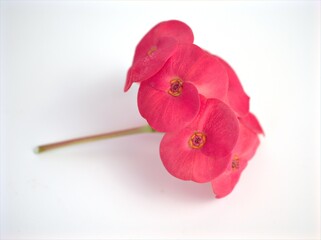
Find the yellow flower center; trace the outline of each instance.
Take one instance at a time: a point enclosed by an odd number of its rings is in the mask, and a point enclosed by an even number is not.
[[[169,94],[175,97],[178,96],[180,96],[182,92],[183,88],[183,82],[182,80],[178,78],[175,78],[170,81],[170,89],[168,91]]]
[[[200,132],[195,132],[190,138],[188,142],[190,147],[195,149],[199,149],[203,147],[206,142],[206,135],[204,133]]]

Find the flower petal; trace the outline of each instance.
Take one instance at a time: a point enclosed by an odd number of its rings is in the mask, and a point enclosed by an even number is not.
[[[222,198],[226,196],[231,193],[239,180],[241,173],[239,170],[238,172],[227,174],[223,173],[223,174],[216,178],[211,182],[213,191],[215,195],[216,198]]]
[[[136,61],[146,54],[155,44],[159,38],[166,37],[173,38],[179,43],[185,44],[186,43],[190,44],[193,43],[194,39],[193,33],[191,29],[188,25],[183,22],[176,20],[170,20],[168,21],[161,22],[152,28],[141,40],[138,44],[136,48],[134,58],[134,62]]]
[[[189,26],[184,23],[180,21],[174,20],[162,22],[152,28],[142,39],[138,44],[135,51],[133,63],[127,74],[126,82],[124,87],[124,91],[127,91],[129,89],[133,82],[140,82],[145,80],[149,78],[159,71],[165,63],[172,55],[176,48],[179,43],[192,43],[194,39],[193,33]]]
[[[151,77],[155,74],[162,68],[165,63],[173,54],[177,48],[178,42],[173,38],[163,37],[156,41],[155,46],[154,45],[155,50],[151,52],[146,52],[144,56],[142,56],[135,61],[128,71],[125,86],[123,91],[127,91],[131,86],[133,82],[140,82],[145,80]]]
[[[163,163],[168,172],[174,176],[183,180],[190,180],[201,183],[210,181],[211,180],[223,172],[226,168],[229,161],[230,156],[225,157],[227,158],[217,159],[205,155],[198,149],[194,149],[189,146],[188,142],[190,137],[193,132],[190,128],[185,128],[178,132],[170,132],[165,134],[161,142],[160,147],[160,155]]]
[[[221,58],[217,57],[225,67],[228,75],[229,80],[228,95],[228,100],[229,104],[234,110],[236,112],[238,116],[242,116],[246,115],[249,111],[249,102],[250,98],[249,97],[245,92],[242,86],[240,81],[235,72],[229,64]]]
[[[226,99],[228,87],[228,76],[225,68],[218,59],[194,44],[180,44],[175,53],[171,58],[170,66],[173,72],[183,79],[183,81],[188,81],[193,83],[197,88],[200,94],[208,98],[215,98],[219,99],[223,101]],[[163,68],[166,68],[167,63]]]
[[[239,133],[239,123],[234,113],[231,108],[221,101],[217,99],[207,99],[205,105],[201,109],[199,113],[197,118],[189,125],[190,128],[196,131],[204,132],[206,136],[206,143],[201,150],[205,155],[213,157],[218,159],[226,156],[231,153],[237,141]]]
[[[239,119],[241,123],[245,125],[248,128],[258,134],[263,134],[264,136],[264,132],[259,122],[255,116],[255,115],[249,112],[246,116]]]
[[[147,120],[151,127],[158,131],[162,132],[171,131],[182,128],[189,123],[196,117],[200,107],[199,95],[196,88],[192,84],[188,83],[184,83],[183,88],[182,94],[179,96],[173,96],[169,94],[167,89],[157,89],[153,87],[153,81],[146,81],[141,84],[139,89],[138,96],[138,107],[141,115]]]
[[[240,124],[240,132],[238,140],[236,145],[233,150],[233,154],[228,168],[221,175],[216,178],[211,182],[213,190],[217,198],[222,198],[231,193],[238,181],[242,172],[246,167],[248,162],[254,155],[260,143],[257,134],[256,134],[242,124]]]

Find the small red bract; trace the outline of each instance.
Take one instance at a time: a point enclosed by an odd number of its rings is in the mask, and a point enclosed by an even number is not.
[[[242,86],[240,81],[232,67],[225,61],[221,58],[217,57],[225,67],[229,79],[228,96],[228,103],[233,109],[237,114],[239,116],[244,116],[248,114],[249,112],[249,102],[250,98],[248,96],[245,92]]]
[[[217,99],[207,99],[201,96],[201,108],[196,119],[184,128],[177,131],[167,132],[162,139],[160,146],[160,155],[166,169],[175,177],[185,180],[192,180],[198,182],[205,182],[210,181],[216,177],[224,171],[230,161],[230,155],[237,141],[239,133],[239,124],[235,114],[225,103]]]
[[[240,122],[246,126],[246,127],[250,129],[254,132],[258,134],[263,134],[264,136],[264,132],[259,122],[254,114],[249,112],[248,114],[243,117],[239,118]]]
[[[239,179],[242,172],[246,167],[248,162],[254,155],[258,147],[260,142],[258,136],[255,129],[254,130],[245,126],[244,124],[240,124],[240,128],[239,137],[235,147],[232,152],[232,154],[228,168],[219,176],[212,181],[212,187],[215,194],[217,198],[221,198],[226,196],[233,190]]]
[[[165,63],[172,55],[175,51],[179,43],[193,43],[194,38],[193,33],[189,26],[184,23],[180,21],[174,20],[169,21],[161,22],[151,29],[142,39],[138,44],[136,48],[134,57],[133,62],[131,67],[128,71],[124,91],[127,91],[131,86],[133,82],[140,82],[145,80],[151,77],[161,69]]]

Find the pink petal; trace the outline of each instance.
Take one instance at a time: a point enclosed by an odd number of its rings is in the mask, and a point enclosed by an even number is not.
[[[170,20],[168,21],[161,22],[152,28],[141,40],[138,44],[136,48],[134,58],[134,62],[141,58],[145,56],[148,51],[157,43],[159,38],[166,37],[175,39],[178,43],[182,43],[182,44],[186,43],[190,44],[193,43],[194,39],[193,33],[191,29],[188,25],[183,22],[176,20]]]
[[[160,147],[160,155],[164,165],[168,172],[173,175],[173,176],[183,180],[190,180],[201,183],[209,181],[217,176],[223,172],[226,168],[229,161],[230,155],[224,158],[218,159],[204,155],[202,152],[197,149],[192,149],[188,144],[190,136],[193,132],[187,128],[177,132],[166,133],[161,142]]]
[[[228,100],[229,104],[239,116],[243,116],[247,114],[249,111],[249,97],[245,92],[242,86],[240,81],[235,72],[232,68],[227,62],[220,58],[216,56],[221,62],[225,67],[228,75],[229,80],[228,95]]]
[[[165,37],[161,37],[163,38],[159,38],[155,44],[155,47],[158,49],[149,54],[147,53],[136,60],[128,71],[124,90],[126,91],[129,89],[133,82],[140,82],[145,80],[151,77],[157,73],[161,69],[165,63],[173,54],[177,48],[178,42],[173,38]]]
[[[217,99],[207,99],[206,104],[201,109],[199,113],[197,118],[191,123],[189,127],[201,132],[203,132],[207,135],[206,143],[201,150],[205,155],[214,157],[215,158],[221,158],[226,156],[231,153],[237,141],[239,133],[239,123],[234,113],[231,108],[221,101]]]
[[[257,134],[254,133],[242,124],[240,124],[240,136],[235,147],[233,150],[234,157],[237,154],[239,158],[243,158],[245,160],[242,162],[250,160],[254,155],[258,147],[260,142]],[[242,163],[241,161],[240,170],[243,170],[246,165],[242,168]]]
[[[248,128],[258,134],[263,134],[264,136],[264,132],[259,122],[253,113],[248,113],[247,115],[239,119],[241,123],[245,125]]]
[[[200,94],[208,98],[216,98],[224,101],[227,95],[228,85],[228,76],[226,72],[225,68],[218,59],[202,49],[196,45],[192,44],[181,44],[175,53],[171,58],[169,63],[164,66],[165,69],[168,65],[172,68],[172,72],[176,73],[179,76],[185,81],[192,82],[197,88]]]
[[[126,80],[125,83],[123,91],[124,89],[124,92],[127,92],[129,90],[133,83],[132,71],[132,67],[131,66],[127,72]]]
[[[194,119],[199,111],[200,105],[199,95],[196,88],[192,84],[188,83],[184,83],[183,88],[182,94],[179,96],[173,96],[168,93],[168,88],[163,90],[157,89],[153,87],[153,81],[146,81],[141,84],[139,89],[138,96],[138,107],[141,115],[147,120],[151,127],[160,132],[172,131],[183,127]]]
[[[242,172],[245,168],[247,166],[247,162],[253,157],[259,145],[259,139],[257,135],[242,124],[240,124],[240,129],[239,138],[235,147],[233,151],[232,157],[228,168],[220,175],[211,182],[213,190],[217,198],[221,198],[226,196],[231,193],[238,181]]]
[[[238,172],[228,174],[228,175],[223,173],[224,176],[220,176],[216,178],[211,182],[213,191],[215,193],[215,197],[218,198],[222,198],[226,196],[231,193],[239,180],[241,174],[242,173],[238,171]]]
[[[126,82],[124,87],[124,91],[127,91],[131,86],[133,82],[140,82],[145,80],[149,78],[159,71],[168,59],[171,57],[179,43],[192,43],[194,39],[193,33],[189,26],[182,22],[175,20],[171,20],[169,21],[161,22],[152,28],[142,39],[138,44],[136,48],[133,63],[127,74]]]

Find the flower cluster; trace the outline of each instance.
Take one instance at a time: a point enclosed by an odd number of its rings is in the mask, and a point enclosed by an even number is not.
[[[232,191],[247,163],[253,156],[259,144],[258,135],[264,133],[257,119],[249,110],[249,99],[233,69],[222,59],[202,49],[193,43],[194,39],[192,30],[185,23],[175,20],[160,22],[148,32],[139,43],[136,48],[132,65],[128,71],[124,91],[128,90],[134,82],[140,83],[138,95],[138,106],[140,113],[147,121],[152,128],[165,134],[160,144],[160,157],[167,171],[174,176],[183,180],[190,180],[201,183],[211,182],[213,190],[217,198],[224,197]]]

